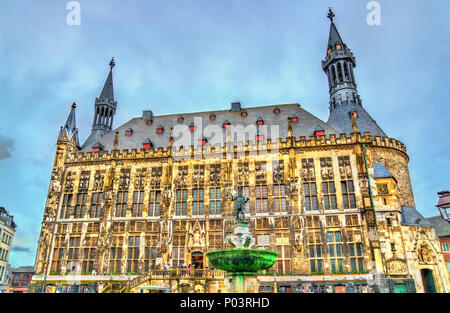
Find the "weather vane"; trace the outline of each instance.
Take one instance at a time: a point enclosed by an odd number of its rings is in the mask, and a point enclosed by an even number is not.
[[[109,65],[111,69],[115,66],[114,57],[112,57],[112,59],[109,64]]]
[[[333,19],[335,15],[332,10],[330,6],[329,8],[329,12],[327,16],[329,18],[332,23],[333,21]]]

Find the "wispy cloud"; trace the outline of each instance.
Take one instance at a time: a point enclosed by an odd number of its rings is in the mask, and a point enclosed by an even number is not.
[[[13,149],[14,143],[15,141],[12,139],[2,135],[0,135],[0,159],[4,159],[12,157],[11,156],[11,150]]]
[[[19,246],[16,245],[12,247],[12,251],[17,252],[33,253],[31,249],[27,247]]]

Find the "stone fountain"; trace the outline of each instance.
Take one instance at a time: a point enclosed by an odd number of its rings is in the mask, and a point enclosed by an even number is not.
[[[258,272],[270,268],[277,260],[278,253],[270,250],[256,249],[251,249],[255,243],[255,239],[251,236],[248,223],[245,219],[244,210],[244,205],[250,199],[242,195],[242,187],[238,187],[237,195],[232,197],[232,201],[236,201],[235,211],[236,209],[236,222],[233,228],[233,235],[227,238],[228,243],[234,247],[229,249],[211,251],[205,254],[209,260],[209,264],[216,268],[227,272],[227,291],[233,293],[255,293],[259,291],[259,286],[257,278]]]

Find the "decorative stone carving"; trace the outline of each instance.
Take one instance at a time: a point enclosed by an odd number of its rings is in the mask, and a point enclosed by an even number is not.
[[[302,159],[302,177],[303,181],[315,181],[315,177],[314,162],[312,158],[307,158],[309,159]]]
[[[297,196],[298,191],[300,187],[300,184],[297,177],[291,177],[288,179],[287,190],[286,189],[288,197],[293,197]]]
[[[94,184],[93,188],[95,191],[99,191],[103,190],[104,180],[104,175],[102,175],[98,172],[97,172],[94,177]]]
[[[199,221],[197,220],[194,224],[189,233],[189,240],[188,244],[189,250],[193,249],[194,248],[205,248],[205,231],[201,226]]]
[[[284,182],[284,165],[281,163],[273,172],[273,182],[277,184],[280,184]]]
[[[300,252],[301,252],[303,248],[303,233],[301,232],[299,233],[295,233],[294,238],[295,247],[299,253]]]
[[[325,158],[320,158],[321,172],[322,181],[323,180],[333,180],[334,178],[333,170],[332,165],[332,161],[331,157],[327,157]]]
[[[338,158],[339,170],[341,179],[352,179],[352,173],[351,169],[350,160],[349,156],[339,156]]]
[[[422,244],[419,248],[417,252],[419,261],[423,263],[431,263],[433,262],[433,258],[431,253],[428,248],[426,244]]]
[[[144,190],[145,184],[145,180],[146,176],[145,173],[141,173],[136,175],[134,184],[135,188],[135,190],[140,190],[140,191]]]
[[[396,275],[394,274],[402,275],[407,274],[407,267],[405,261],[401,259],[391,259],[387,261],[387,265],[388,273]]]

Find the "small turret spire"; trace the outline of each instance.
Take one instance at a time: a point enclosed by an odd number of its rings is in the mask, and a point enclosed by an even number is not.
[[[79,148],[78,130],[76,126],[76,120],[75,115],[76,103],[74,102],[71,106],[71,110],[65,124],[62,126],[58,135],[58,140],[65,140],[73,142]]]

